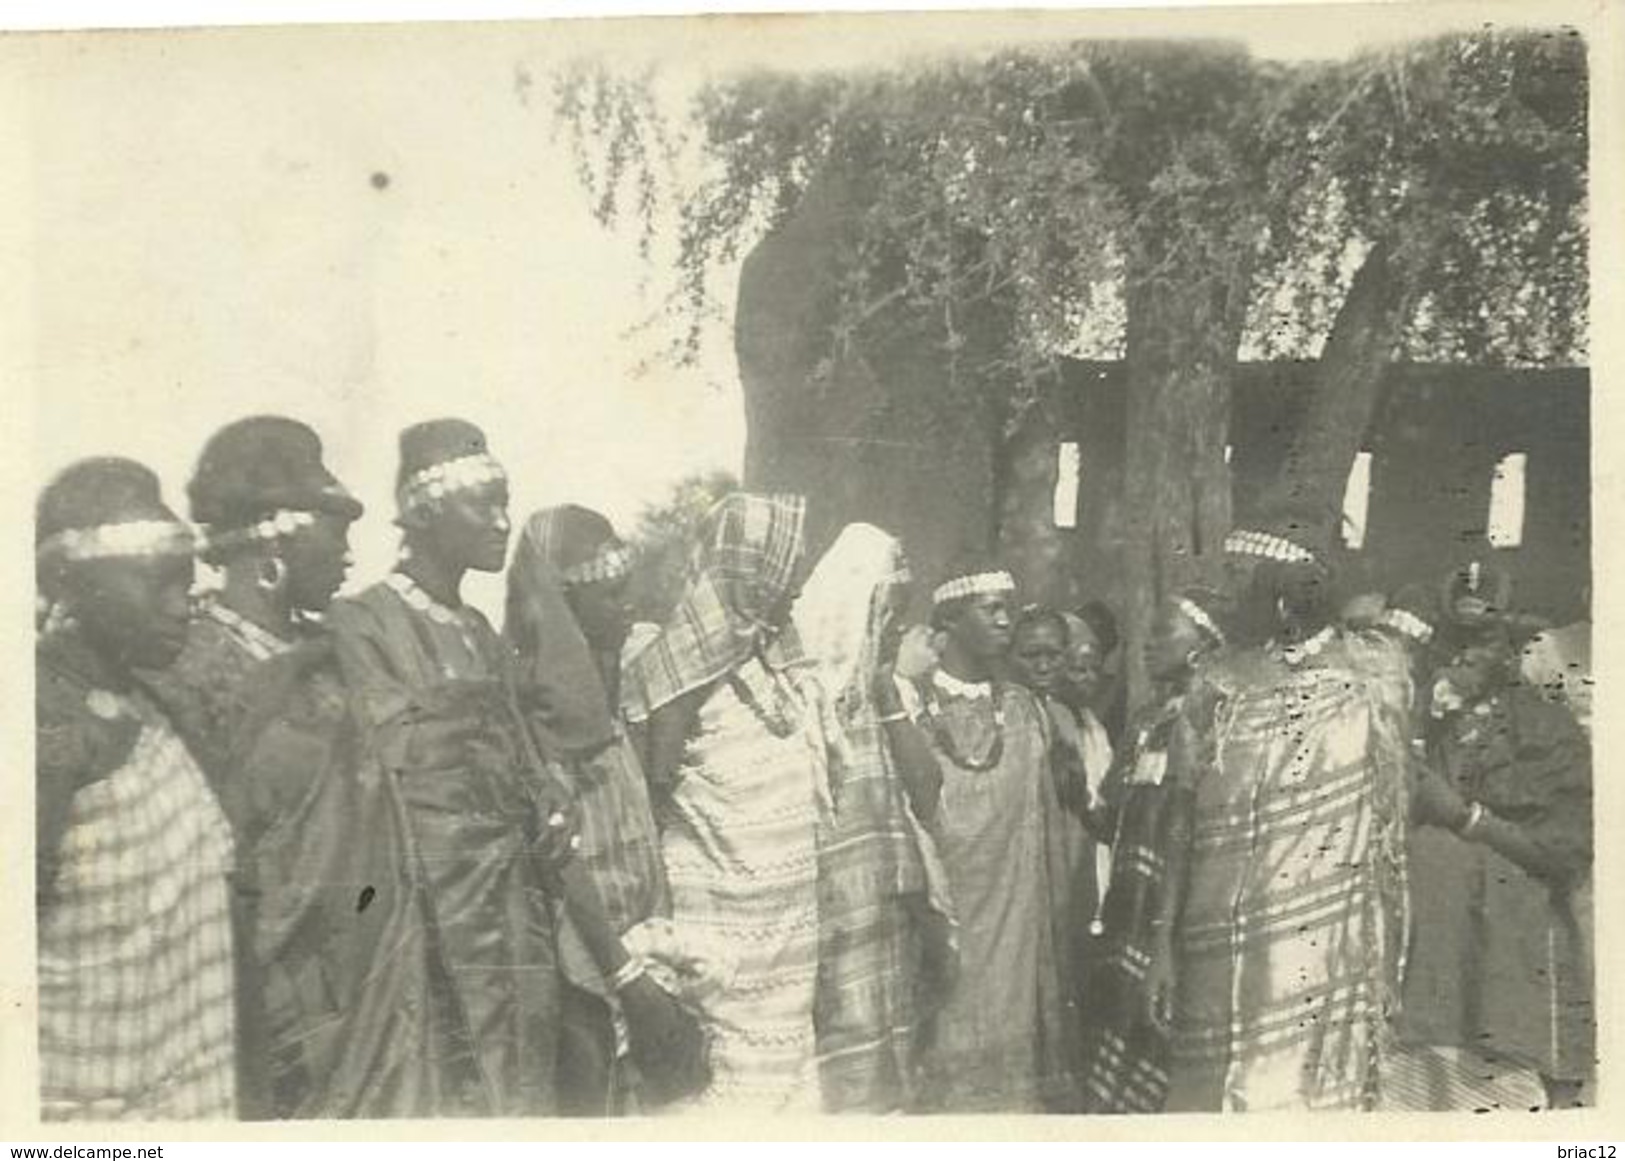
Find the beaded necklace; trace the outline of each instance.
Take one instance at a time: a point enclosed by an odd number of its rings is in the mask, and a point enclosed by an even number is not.
[[[940,704],[936,695],[937,684],[945,678],[955,687],[974,689],[979,693],[981,688],[957,680],[939,670],[925,690],[923,701],[923,714],[930,727],[932,735],[938,746],[950,762],[962,769],[975,773],[985,772],[997,766],[1002,759],[1004,748],[1004,727],[1005,723],[1002,686],[997,681],[985,685],[992,704],[994,735],[987,752],[982,759],[971,759],[961,754],[946,723],[941,718]]]

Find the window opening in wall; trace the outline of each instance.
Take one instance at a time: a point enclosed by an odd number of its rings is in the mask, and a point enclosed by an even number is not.
[[[1077,524],[1081,463],[1080,445],[1075,442],[1063,442],[1058,445],[1056,481],[1053,498],[1053,523],[1057,529],[1075,529]]]
[[[1487,535],[1490,544],[1497,548],[1516,548],[1522,545],[1525,517],[1527,453],[1518,452],[1505,455],[1496,466],[1491,483]]]
[[[1347,478],[1342,510],[1343,516],[1342,534],[1345,545],[1351,550],[1362,549],[1366,538],[1371,489],[1371,476],[1372,454],[1367,451],[1360,451],[1356,455]]]

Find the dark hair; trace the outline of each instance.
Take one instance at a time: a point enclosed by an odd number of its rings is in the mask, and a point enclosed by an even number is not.
[[[1052,607],[1039,604],[1024,606],[1012,627],[1012,640],[1024,631],[1048,622],[1059,631],[1064,644],[1070,645],[1070,628],[1062,612]]]
[[[1104,601],[1096,599],[1087,602],[1077,609],[1076,615],[1086,623],[1095,635],[1103,658],[1111,655],[1122,641],[1117,616]]]

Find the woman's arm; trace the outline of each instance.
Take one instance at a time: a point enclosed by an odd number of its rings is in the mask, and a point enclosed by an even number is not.
[[[1163,785],[1168,796],[1163,836],[1164,872],[1156,911],[1152,919],[1153,935],[1152,964],[1147,980],[1148,1020],[1165,1032],[1172,1024],[1175,991],[1178,985],[1173,948],[1174,933],[1179,923],[1187,891],[1191,849],[1195,824],[1195,787],[1207,760],[1207,738],[1215,705],[1211,695],[1189,700],[1173,722]]]
[[[644,768],[652,791],[668,794],[674,787],[687,743],[701,708],[714,687],[707,686],[689,692],[660,707],[650,717],[646,733],[647,760]]]
[[[888,745],[915,817],[928,826],[934,821],[939,807],[942,782],[941,768],[926,732],[910,717],[891,670],[884,670],[875,678],[874,697],[878,720],[882,723]]]

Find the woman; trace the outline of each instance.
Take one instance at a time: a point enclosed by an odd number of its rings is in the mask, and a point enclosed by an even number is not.
[[[1121,737],[1127,715],[1127,686],[1123,664],[1122,636],[1118,618],[1107,603],[1099,599],[1086,602],[1073,613],[1066,613],[1073,642],[1073,657],[1064,694],[1071,703],[1087,707],[1103,726],[1113,745]]]
[[[36,747],[38,1003],[41,1117],[50,1121],[223,1119],[235,1114],[233,941],[228,882],[233,853],[230,827],[206,778],[136,674],[171,663],[184,646],[193,577],[193,535],[163,503],[154,473],[130,460],[103,458],[79,462],[58,476],[40,495],[36,524],[36,565],[41,592],[54,614],[36,652],[37,743]]]
[[[710,1035],[711,1082],[687,1109],[747,1108],[766,1111],[819,1109],[813,1012],[817,967],[817,813],[827,790],[820,714],[797,636],[788,623],[803,554],[804,501],[798,496],[734,494],[719,502],[700,527],[685,592],[659,640],[647,647],[636,661],[637,699],[648,711],[648,770],[657,793],[663,855],[671,888],[673,933],[720,969],[690,995]]]
[[[925,1061],[931,1107],[944,1113],[1070,1111],[1076,1103],[1075,1058],[1077,1019],[1069,1014],[1072,961],[1067,919],[1071,889],[1068,842],[1077,821],[1066,814],[1056,792],[1047,715],[1029,691],[1001,679],[1011,640],[1009,601],[1016,585],[1008,572],[991,561],[971,560],[949,574],[933,593],[932,625],[943,634],[941,663],[920,689],[920,714],[942,771],[941,801],[932,818],[958,922],[960,966],[953,992],[938,1019]]]
[[[603,515],[574,505],[542,510],[527,521],[509,572],[505,636],[517,658],[519,680],[540,692],[542,730],[553,753],[564,762],[581,816],[581,850],[565,877],[574,927],[561,945],[567,977],[577,986],[565,997],[565,1049],[560,1068],[561,1103],[566,1112],[597,1115],[632,1111],[661,1103],[673,1075],[694,1067],[698,1031],[623,941],[655,920],[670,917],[670,895],[642,764],[619,710],[623,647],[631,624],[627,593],[632,556]]]
[[[553,902],[562,893],[558,874],[578,844],[568,792],[538,754],[514,687],[508,651],[484,617],[461,601],[461,584],[468,571],[498,572],[505,562],[509,529],[507,475],[488,451],[482,431],[465,421],[443,418],[403,431],[397,492],[404,558],[388,579],[334,605],[330,618],[346,682],[355,694],[377,776],[386,780],[397,808],[420,913],[445,974],[459,1040],[470,1047],[473,1083],[443,1096],[447,1112],[508,1117],[554,1113],[559,1014]]]
[[[1154,697],[1130,730],[1131,744],[1121,753],[1108,778],[1105,794],[1113,867],[1102,913],[1104,954],[1090,981],[1088,1034],[1084,1077],[1086,1110],[1100,1113],[1161,1112],[1167,1089],[1167,1037],[1149,1021],[1145,976],[1155,948],[1155,929],[1166,866],[1168,785],[1166,779],[1169,743],[1186,693],[1200,663],[1224,644],[1216,594],[1193,588],[1175,596],[1158,613],[1146,651],[1147,670],[1155,685]]]
[[[827,1112],[892,1113],[915,1107],[917,1029],[932,1017],[930,987],[945,983],[948,925],[943,884],[932,841],[918,820],[910,799],[925,801],[941,778],[927,738],[907,716],[893,674],[902,639],[911,576],[898,541],[870,524],[848,525],[816,567],[795,610],[795,621],[816,666],[830,747],[829,802],[818,832],[819,972],[814,1014],[824,1107]]]
[[[1548,1108],[1572,1107],[1594,1062],[1591,974],[1576,908],[1576,889],[1588,880],[1592,847],[1591,753],[1588,741],[1567,710],[1516,681],[1517,654],[1505,631],[1485,625],[1437,675],[1432,694],[1429,769],[1419,800],[1412,862],[1429,889],[1415,900],[1415,936],[1405,986],[1402,1028],[1406,1042],[1435,1051],[1422,1054],[1428,1090],[1409,1093],[1423,1107],[1447,1107],[1472,1091],[1470,1063],[1485,1075],[1505,1077],[1522,1070],[1540,1079]]]
[[[1010,659],[1015,678],[1034,693],[1048,715],[1056,795],[1066,810],[1054,826],[1056,869],[1068,886],[1065,927],[1070,946],[1068,979],[1063,981],[1069,996],[1069,1021],[1081,1024],[1089,1002],[1087,982],[1097,955],[1102,922],[1101,907],[1110,869],[1109,831],[1102,816],[1100,793],[1112,761],[1112,750],[1104,730],[1085,703],[1062,700],[1078,657],[1073,629],[1089,634],[1084,622],[1044,606],[1032,605],[1024,609],[1013,627]]]
[[[229,776],[225,766],[248,687],[246,678],[259,664],[305,638],[341,587],[349,566],[348,530],[364,510],[323,464],[320,438],[308,426],[286,417],[260,416],[233,422],[209,438],[188,488],[192,519],[205,530],[204,560],[222,570],[222,589],[198,609],[184,654],[155,682],[207,773],[218,782]]]
[[[1169,1111],[1246,1111],[1371,1108],[1378,1100],[1379,1062],[1389,1045],[1405,934],[1410,680],[1403,648],[1354,647],[1330,621],[1329,527],[1312,517],[1283,513],[1263,527],[1233,532],[1224,545],[1237,569],[1243,600],[1236,619],[1237,648],[1205,669],[1188,693],[1170,745],[1168,778],[1176,788],[1170,810],[1169,866],[1148,982],[1153,1021],[1172,1030]]]
[[[188,489],[193,519],[205,529],[205,559],[223,572],[222,590],[197,610],[185,649],[172,666],[151,677],[152,684],[219,794],[238,841],[234,899],[238,961],[239,1107],[245,1119],[292,1113],[286,1086],[278,1098],[270,1090],[286,1083],[272,1040],[305,1021],[292,1015],[300,993],[267,950],[286,938],[257,930],[261,923],[277,926],[276,901],[267,909],[262,896],[267,889],[281,894],[314,888],[319,869],[307,849],[290,863],[262,848],[262,840],[290,834],[288,825],[272,827],[263,808],[287,786],[271,787],[266,769],[247,777],[239,767],[241,731],[256,699],[269,688],[263,680],[264,663],[317,636],[315,619],[328,607],[344,579],[349,563],[347,531],[363,510],[325,466],[317,433],[292,419],[260,415],[221,428],[206,444]],[[273,1034],[268,1020],[284,1026]]]

